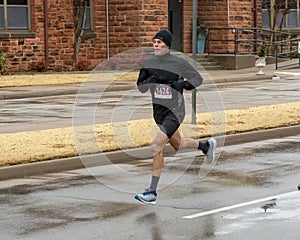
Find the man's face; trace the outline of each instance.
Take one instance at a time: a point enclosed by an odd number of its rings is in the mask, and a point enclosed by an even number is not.
[[[153,45],[154,47],[154,51],[155,55],[160,56],[165,54],[169,52],[169,48],[162,40],[158,39],[154,39]]]

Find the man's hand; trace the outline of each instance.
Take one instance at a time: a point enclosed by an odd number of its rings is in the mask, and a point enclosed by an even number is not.
[[[157,83],[159,78],[157,73],[155,73],[147,79],[145,81],[146,84],[150,84]]]
[[[184,81],[175,81],[177,82],[173,82],[170,86],[174,89],[179,92],[180,92],[184,91],[182,90],[185,89],[186,85],[186,82]]]
[[[184,88],[186,90],[191,90],[195,88],[192,84],[187,81],[176,81],[178,82],[173,82],[170,86],[174,89],[179,92],[182,92]]]

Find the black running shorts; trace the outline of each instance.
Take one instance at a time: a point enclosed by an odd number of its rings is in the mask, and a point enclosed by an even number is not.
[[[162,132],[164,132],[168,137],[170,139],[176,131],[179,128],[180,124],[176,118],[175,116],[169,115],[161,121],[157,119],[156,118],[156,123]]]

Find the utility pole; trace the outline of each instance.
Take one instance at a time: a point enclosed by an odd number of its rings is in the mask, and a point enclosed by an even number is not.
[[[196,51],[197,33],[197,0],[193,0],[193,5],[192,30],[192,57],[194,61],[194,64],[196,61]],[[192,113],[191,122],[192,124],[196,124],[196,89],[193,89],[192,92]]]

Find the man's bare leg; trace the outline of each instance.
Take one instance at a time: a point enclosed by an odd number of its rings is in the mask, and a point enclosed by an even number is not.
[[[182,138],[178,129],[169,140],[167,136],[163,131],[159,131],[155,138],[152,142],[151,146],[153,153],[152,177],[150,188],[145,190],[143,193],[135,195],[135,199],[145,203],[155,204],[156,202],[157,195],[156,191],[161,173],[164,166],[164,161],[163,152],[165,145],[169,142],[177,152],[180,149],[201,149],[204,153],[205,149],[209,149],[209,145],[207,143],[202,143],[195,140],[191,138]],[[214,143],[213,147],[210,148],[211,159],[214,159],[214,149],[217,143]]]
[[[204,154],[205,156],[204,160],[209,164],[211,164],[215,159],[215,149],[217,145],[217,144],[216,140],[212,138],[210,139],[205,142],[198,141],[194,139],[190,138],[182,138],[178,130],[177,130],[170,139],[169,142],[176,151],[179,151],[179,149],[197,149],[201,150]]]
[[[164,159],[163,155],[164,151],[163,151],[165,146],[168,141],[168,137],[167,136],[164,132],[160,131],[159,131],[154,139],[151,144],[151,148],[153,152],[152,174],[152,176],[150,188],[151,189],[155,191],[157,187],[158,183],[162,170],[164,166]]]
[[[164,164],[163,151],[165,146],[168,141],[168,137],[167,136],[164,132],[160,131],[159,131],[154,139],[151,144],[151,148],[153,152],[152,174],[152,176],[150,188],[146,189],[143,193],[135,195],[135,199],[136,199],[144,203],[156,204],[156,198],[157,197],[156,190],[159,180]]]
[[[179,149],[198,149],[198,146],[199,144],[197,140],[190,138],[182,138],[180,133],[179,130],[177,130],[170,139],[169,142],[173,148],[177,151],[179,151]]]

